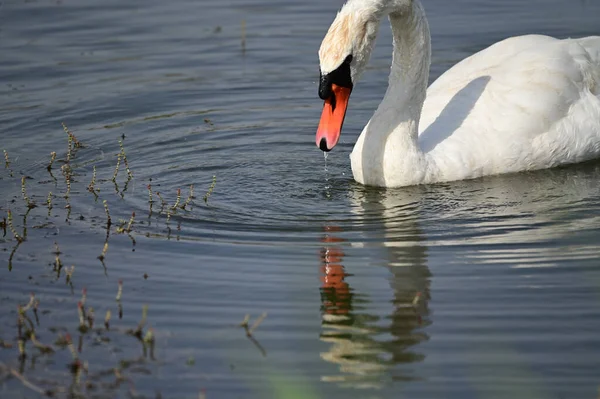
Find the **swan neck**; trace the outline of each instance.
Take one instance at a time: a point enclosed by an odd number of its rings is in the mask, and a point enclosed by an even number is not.
[[[430,31],[423,7],[418,0],[413,0],[410,6],[390,12],[389,17],[393,35],[393,58],[389,81],[389,86],[384,101],[394,103],[396,111],[400,116],[402,122],[409,122],[414,129],[412,133],[416,144],[419,120],[422,108],[425,99],[430,69],[431,51]]]
[[[353,172],[356,180],[364,184],[383,186],[397,186],[418,184],[426,180],[436,167],[426,153],[422,152],[418,144],[419,123],[427,88],[431,55],[430,31],[423,8],[419,0],[399,0],[400,6],[388,11],[393,37],[393,58],[388,87],[385,96],[357,142],[351,158]]]

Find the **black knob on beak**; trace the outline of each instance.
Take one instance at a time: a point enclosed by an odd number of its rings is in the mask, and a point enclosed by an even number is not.
[[[330,150],[327,146],[326,140],[324,137],[320,140],[319,147],[320,149],[325,152],[329,152]]]

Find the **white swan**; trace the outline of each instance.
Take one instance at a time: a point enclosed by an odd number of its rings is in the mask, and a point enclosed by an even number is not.
[[[368,62],[382,17],[389,15],[394,41],[393,59],[387,92],[383,100],[359,137],[350,156],[354,179],[362,184],[393,187],[473,178],[488,175],[546,168],[593,159],[600,156],[600,37],[560,40],[546,36],[534,35],[509,38],[467,58],[448,70],[427,89],[430,63],[430,32],[423,8],[419,0],[349,0],[339,12],[326,35],[319,51],[321,75],[319,94],[325,102],[315,141],[323,151],[330,151],[338,141],[351,90]]]

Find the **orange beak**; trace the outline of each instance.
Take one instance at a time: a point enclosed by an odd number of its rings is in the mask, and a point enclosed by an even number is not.
[[[323,151],[330,151],[337,143],[339,139],[347,108],[350,95],[352,89],[332,84],[332,94],[329,98],[325,100],[323,109],[316,135],[316,145]]]

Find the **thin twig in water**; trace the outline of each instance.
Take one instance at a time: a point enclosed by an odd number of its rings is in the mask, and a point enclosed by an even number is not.
[[[118,174],[121,161],[121,153],[119,152],[117,156],[117,161],[115,169],[112,180],[114,182],[116,182],[116,179]]]
[[[80,148],[85,147],[67,127],[63,121],[62,126],[63,128],[69,137],[70,141],[71,141],[74,148]]]
[[[94,309],[91,307],[89,307],[87,311],[87,313],[86,320],[87,318],[89,328],[93,328],[94,322]]]
[[[98,256],[98,260],[99,259],[103,262],[106,256],[108,249],[108,242],[106,241],[103,246],[103,248],[101,253],[102,254]]]
[[[75,267],[76,266],[72,265],[71,268],[66,267],[65,270],[65,278],[66,284],[71,286],[71,289],[73,289],[73,282],[72,284],[73,275]]]
[[[81,332],[85,332],[87,331],[87,327],[85,323],[85,320],[84,307],[81,301],[79,301],[77,306],[78,306],[79,326],[79,331]]]
[[[142,318],[138,324],[138,325],[135,330],[131,331],[130,332],[130,333],[138,338],[143,340],[142,333],[143,328],[146,324],[148,308],[148,305],[144,305],[142,311]]]
[[[83,288],[82,291],[82,296],[80,300],[80,301],[84,307],[87,299],[87,288]]]
[[[190,185],[188,197],[186,199],[184,203],[181,207],[181,208],[185,210],[186,208],[191,202],[195,197],[194,196],[194,186],[192,185]]]
[[[167,204],[162,197],[160,193],[161,192],[156,192],[156,194],[161,202],[161,206],[160,213],[162,213],[164,209],[167,205]]]
[[[266,317],[267,315],[266,311],[265,313],[261,314],[255,321],[252,326],[248,329],[247,333],[250,335],[252,335],[252,333],[262,322]]]
[[[123,220],[120,220],[120,225],[117,227],[116,232],[117,234],[130,233],[131,233],[133,224],[135,219],[135,212],[132,212],[132,215],[127,223]],[[128,225],[125,227],[126,223]]]
[[[143,345],[144,356],[146,356],[146,348],[149,347],[150,351],[150,357],[153,361],[154,359],[154,351],[155,341],[154,332],[152,328],[149,328],[142,340],[144,347]]]
[[[128,178],[131,179],[133,178],[133,175],[130,169],[124,147],[123,142],[122,140],[119,140],[120,150],[120,152],[122,156],[124,164],[125,164],[126,170],[128,174]]]
[[[33,208],[36,206],[30,199],[27,194],[26,189],[26,177],[22,175],[21,184],[21,189],[22,197],[26,204],[28,208]]]
[[[10,372],[11,375],[16,378],[26,387],[41,395],[52,397],[53,395],[53,391],[49,390],[43,390],[45,389],[39,387],[31,382],[27,379],[20,373],[16,370],[12,368],[9,368]],[[5,367],[7,366],[2,366]]]
[[[135,212],[136,211],[132,212],[132,215],[128,223],[126,230],[129,234],[132,230],[132,227],[134,222],[135,216]]]
[[[68,129],[64,123],[62,123],[62,126],[64,130],[67,134],[68,140],[68,145],[66,163],[69,164],[72,156],[73,140],[73,139]]]
[[[13,172],[10,166],[10,162],[8,152],[5,150],[3,150],[5,161],[5,170],[6,168],[9,172],[10,177],[13,177]]]
[[[48,216],[50,216],[52,208],[53,208],[52,202],[53,196],[52,192],[50,191],[47,197],[46,203],[48,208]]]
[[[116,301],[119,302],[121,301],[123,285],[123,281],[121,280],[119,280],[118,283],[118,291],[116,297]]]
[[[11,271],[12,271],[13,266],[12,265],[13,259],[15,254],[22,242],[23,241],[17,241],[17,243],[13,248],[9,256],[8,263],[8,270]]]
[[[11,210],[7,210],[7,218],[8,216],[7,222],[8,226],[14,237],[18,242],[23,242],[25,239],[19,235],[14,227],[13,223],[12,212]]]
[[[5,217],[4,217],[2,221],[0,221],[0,228],[4,229],[3,230],[3,237],[5,237],[7,233],[7,221]]]
[[[246,315],[243,321],[238,325],[245,330],[247,338],[258,348],[262,355],[266,357],[266,351],[258,341],[254,337],[252,333],[265,318],[268,314],[264,313],[260,316],[259,316],[252,326],[253,327],[249,327],[250,315]]]
[[[35,335],[36,334],[32,332],[29,337],[34,346],[42,353],[54,353],[54,349],[53,348],[38,341]]]
[[[111,311],[109,310],[107,310],[105,315],[104,322],[104,324],[107,331],[108,329],[109,331],[110,327]]]
[[[56,241],[54,244],[55,246],[54,256],[55,254],[54,270],[58,272],[59,273],[63,266],[62,262],[60,258],[60,254],[62,253]]]
[[[33,293],[31,293],[29,302],[23,307],[21,308],[22,312],[25,312],[32,308],[35,302],[35,294]]]
[[[107,218],[107,229],[110,228],[111,224],[112,224],[112,220],[111,219],[109,210],[107,200],[103,200],[103,203],[105,211]]]
[[[149,209],[150,217],[152,214],[152,210],[154,201],[153,199],[153,195],[152,191],[151,184],[148,184],[147,186],[149,198],[149,203],[150,211]]]
[[[56,158],[56,151],[55,153],[54,151],[50,153],[51,157],[50,163],[48,164],[47,168],[48,172],[52,173],[51,172],[53,165],[54,162]]]
[[[27,357],[25,347],[25,343],[24,339],[20,338],[18,340],[18,347],[19,357],[20,359],[24,359]]]
[[[62,173],[65,178],[65,181],[67,186],[67,190],[64,197],[68,200],[70,196],[71,188],[71,184],[72,170],[69,164],[64,164],[61,168]]]
[[[203,198],[205,203],[208,204],[208,200],[212,193],[215,187],[216,183],[216,175],[213,175],[211,186],[209,188],[207,192],[204,196],[204,198]]]
[[[255,321],[251,327],[249,326],[250,316],[249,314],[246,315],[244,319],[238,326],[244,328],[248,336],[252,335],[252,333],[258,326],[265,318],[266,318],[267,314],[266,312],[260,315]]]
[[[93,172],[91,181],[87,188],[89,192],[93,193],[97,200],[98,197],[97,192],[98,191],[100,191],[95,187],[96,183],[96,166],[93,166]]]
[[[176,211],[180,204],[181,200],[181,189],[178,188],[177,191],[177,195],[175,203],[172,207],[172,210],[175,211]]]

